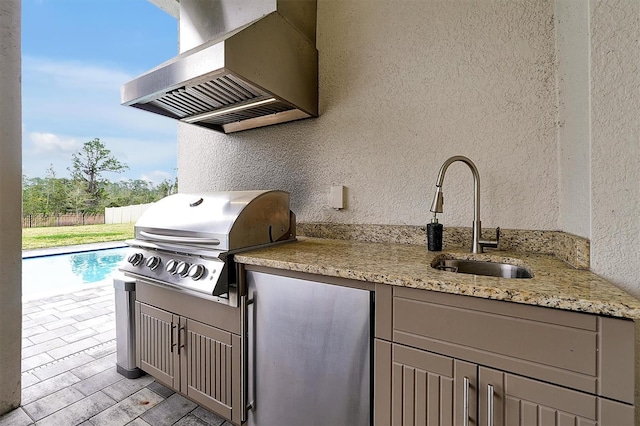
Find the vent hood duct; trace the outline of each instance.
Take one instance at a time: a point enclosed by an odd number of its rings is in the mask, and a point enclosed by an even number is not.
[[[181,0],[179,5],[180,15],[180,37],[181,53],[175,58],[157,67],[122,86],[121,91],[122,104],[170,117],[185,122],[228,133],[306,118],[318,116],[318,55],[315,46],[316,0]]]

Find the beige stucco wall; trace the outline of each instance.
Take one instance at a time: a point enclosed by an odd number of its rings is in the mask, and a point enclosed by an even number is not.
[[[581,0],[555,0],[555,22],[557,58],[558,114],[558,158],[559,180],[559,228],[567,232],[587,238],[591,237],[590,224],[590,182],[591,178],[590,155],[590,74],[589,1]]]
[[[429,219],[428,211],[439,166],[449,155],[464,154],[475,160],[482,178],[482,226],[531,229],[558,229],[591,239],[592,269],[640,298],[640,207],[640,88],[639,0],[473,1],[346,1],[318,0],[318,46],[320,57],[320,118],[225,136],[185,124],[179,127],[178,167],[181,191],[281,188],[292,192],[293,208],[301,221],[325,221],[346,223],[423,224]],[[471,177],[462,165],[452,166],[445,182],[445,226],[469,226],[471,221]],[[330,185],[347,186],[347,210],[338,212],[327,206]]]
[[[533,229],[557,229],[558,214],[558,186],[556,132],[555,50],[552,1],[390,1],[318,0],[317,45],[319,52],[320,118],[230,135],[224,135],[188,125],[180,125],[178,165],[181,191],[277,188],[291,191],[293,207],[300,221],[425,225],[440,164],[451,155],[463,154],[475,161],[482,179],[482,226]],[[472,176],[462,163],[452,165],[445,181],[445,212],[441,217],[445,226],[471,226],[472,214]],[[327,206],[330,185],[347,186],[347,210],[336,212]]]
[[[590,4],[591,58],[591,200],[592,270],[640,297],[640,68],[640,0],[592,0]]]
[[[21,94],[20,73],[21,67],[20,44],[20,0],[2,0],[0,4],[0,414],[18,406],[20,402],[21,368],[21,257]]]

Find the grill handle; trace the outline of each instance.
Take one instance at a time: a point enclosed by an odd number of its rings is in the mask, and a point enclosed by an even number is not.
[[[145,231],[140,231],[140,235],[146,238],[151,239],[158,241],[169,242],[175,242],[195,244],[220,245],[220,240],[215,238],[192,237],[176,236],[172,236],[153,233]]]

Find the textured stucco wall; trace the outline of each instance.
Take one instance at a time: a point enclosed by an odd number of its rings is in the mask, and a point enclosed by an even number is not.
[[[21,66],[20,43],[20,0],[2,0],[0,4],[0,415],[19,405],[21,396],[21,285],[21,89],[20,78]]]
[[[591,48],[591,169],[592,237],[591,264],[594,271],[640,297],[640,177],[640,0],[592,0],[590,10]]]
[[[590,239],[590,215],[591,211],[590,192],[590,131],[589,48],[590,44],[589,31],[589,2],[584,0],[555,0],[555,22],[557,58],[558,112],[559,221],[559,229]]]
[[[184,124],[179,126],[178,169],[181,192],[274,188],[292,192],[292,207],[300,221],[421,225],[427,222],[439,166],[447,157],[459,154],[469,156],[476,164],[482,177],[482,226],[533,229],[558,229],[558,156],[553,1],[453,1],[319,0],[317,29],[320,70],[320,118],[226,135]],[[445,181],[445,211],[441,219],[445,226],[471,226],[472,217],[472,180],[470,171],[461,163],[452,165]],[[338,213],[327,206],[330,185],[347,186],[347,209]]]

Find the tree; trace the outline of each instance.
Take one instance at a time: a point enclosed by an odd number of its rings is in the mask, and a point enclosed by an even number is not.
[[[23,175],[23,214],[27,214],[31,215],[36,214],[41,214],[45,212],[45,208],[46,198],[44,194],[44,181],[40,178],[28,178]]]
[[[157,199],[159,199],[178,192],[178,182],[176,177],[173,183],[170,179],[165,179],[156,187]]]
[[[56,173],[52,163],[47,170],[45,179],[46,191],[46,201],[44,213],[53,214],[63,213],[66,211],[67,203],[67,189],[68,183],[66,179],[56,178]]]
[[[72,167],[68,169],[71,173],[74,180],[82,182],[87,196],[87,211],[96,211],[101,200],[104,196],[103,188],[106,182],[102,177],[103,172],[112,172],[119,173],[129,169],[127,165],[122,163],[112,155],[110,150],[101,142],[99,137],[85,143],[82,148],[72,155]]]
[[[71,210],[77,214],[83,211],[86,207],[88,203],[88,198],[83,182],[75,180],[71,182],[71,186],[68,195],[68,202],[70,206]]]

